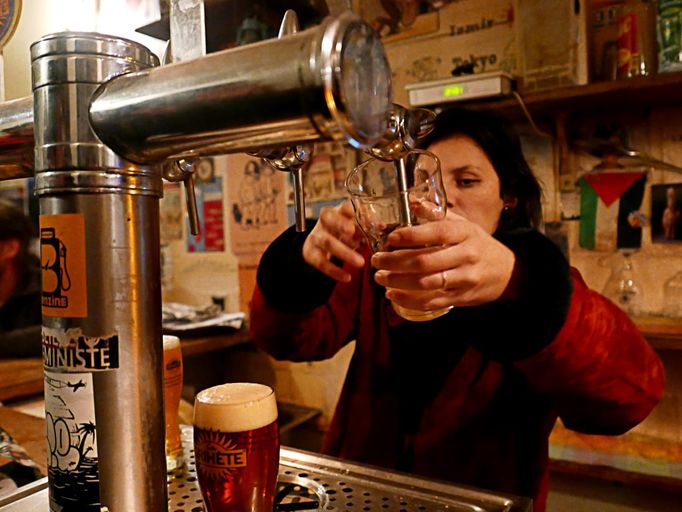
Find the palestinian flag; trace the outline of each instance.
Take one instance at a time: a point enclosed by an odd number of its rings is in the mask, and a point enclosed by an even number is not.
[[[580,187],[580,222],[579,245],[584,248],[605,251],[621,248],[639,248],[641,244],[641,227],[633,227],[628,220],[628,216],[633,212],[640,210],[645,188],[646,176],[645,172],[599,172],[584,176],[577,182]]]

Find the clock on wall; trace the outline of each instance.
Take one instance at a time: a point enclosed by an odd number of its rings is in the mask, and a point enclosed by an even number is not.
[[[0,0],[0,51],[13,35],[17,26],[20,17],[22,4],[20,0]]]
[[[195,163],[195,173],[198,180],[204,182],[212,182],[214,175],[214,169],[213,160],[210,158],[202,158]]]

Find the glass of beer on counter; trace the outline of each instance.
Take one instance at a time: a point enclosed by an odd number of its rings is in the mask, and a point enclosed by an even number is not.
[[[346,184],[355,212],[355,219],[366,238],[373,252],[393,250],[387,240],[391,232],[400,227],[421,224],[442,219],[447,215],[447,199],[442,180],[439,159],[432,153],[421,150],[413,150],[406,153],[401,161],[385,161],[372,158],[355,167],[347,177]],[[399,316],[412,321],[428,321],[439,317],[450,311],[451,307],[427,311],[408,309],[392,302],[392,307]],[[400,166],[403,172],[404,187],[400,186]]]
[[[165,444],[167,471],[170,472],[183,466],[184,462],[178,417],[182,389],[183,375],[182,353],[179,338],[175,336],[163,335],[163,344],[164,384],[164,408],[166,435]]]
[[[203,390],[196,397],[194,407],[194,447],[196,467],[199,484],[208,512],[272,512],[279,465],[279,435],[277,421],[277,406],[274,392],[269,386],[253,383],[227,383]]]

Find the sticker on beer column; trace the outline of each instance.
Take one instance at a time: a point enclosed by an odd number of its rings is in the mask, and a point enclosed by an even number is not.
[[[213,480],[222,480],[231,478],[233,470],[247,466],[247,454],[245,449],[239,449],[236,443],[230,438],[228,434],[222,432],[202,429],[197,435],[195,442],[195,454],[198,470],[203,472],[208,479]]]
[[[72,510],[100,512],[99,480],[93,384],[92,373],[71,374],[52,372],[45,370],[45,404],[47,437],[50,510]]]
[[[42,314],[49,317],[80,318],[87,318],[87,298],[85,236],[85,226],[83,214],[40,215],[40,237],[42,280]]]
[[[42,327],[41,331],[43,360],[44,368],[75,373],[82,372],[104,371],[119,368],[119,339],[117,334],[112,334],[101,336],[86,336],[79,327],[65,330]]]

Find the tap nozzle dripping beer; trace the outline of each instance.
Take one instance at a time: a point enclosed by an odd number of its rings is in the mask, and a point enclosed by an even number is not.
[[[393,162],[396,168],[399,190],[401,198],[400,209],[401,226],[411,226],[406,171],[406,153],[416,148],[419,140],[423,138],[432,131],[436,115],[432,110],[418,108],[408,109],[394,103],[392,108],[389,112],[388,127],[381,139],[377,144],[366,150],[367,154],[379,160]]]

